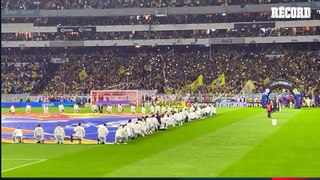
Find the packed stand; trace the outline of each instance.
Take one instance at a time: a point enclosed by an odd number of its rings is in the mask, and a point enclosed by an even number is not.
[[[309,36],[320,35],[320,27],[301,27],[299,28],[272,28],[241,30],[234,29],[228,30],[195,30],[173,31],[146,31],[114,32],[89,32],[79,33],[75,32],[67,33],[8,33],[2,34],[2,41],[69,41],[92,40],[127,40],[150,39],[181,39],[196,38],[194,39],[203,38],[218,38],[241,37],[269,37],[292,36]]]
[[[43,79],[46,79],[45,75],[49,66],[47,57],[25,56],[18,56],[14,54],[10,54],[6,55],[1,55],[1,61],[2,61],[1,65],[2,93],[7,94],[19,94],[28,92],[32,92],[33,90],[41,88],[39,85],[43,83]]]
[[[309,2],[304,0],[267,0],[234,0],[230,1],[212,0],[153,0],[20,0],[16,1],[10,0],[1,0],[1,9],[18,10],[29,10],[38,9],[51,10],[74,9],[98,9],[121,8],[135,8],[139,7],[143,8],[162,7],[181,7],[204,6],[237,5],[245,6],[252,4],[260,4],[281,3],[304,2]]]
[[[169,14],[165,17],[157,17],[154,15],[126,16],[115,16],[93,17],[26,17],[2,17],[2,23],[32,23],[36,26],[80,26],[78,25],[87,26],[95,26],[118,25],[148,25],[171,24],[187,24],[210,23],[222,23],[243,22],[278,21],[290,21],[290,19],[275,19],[271,18],[271,12],[252,12],[250,13],[245,11],[241,13],[232,13],[210,14],[193,14],[175,15]],[[320,15],[316,10],[312,10],[311,14],[311,18],[306,20],[314,20],[319,19]]]
[[[225,45],[208,47],[202,46],[194,46],[142,47],[138,48],[132,47],[124,47],[120,48],[114,47],[68,48],[49,48],[45,50],[41,48],[37,48],[21,51],[17,49],[3,52],[2,60],[3,62],[15,53],[19,62],[25,57],[34,53],[45,55],[47,60],[53,57],[59,57],[69,60],[62,64],[56,64],[56,70],[51,73],[47,81],[38,82],[33,79],[27,78],[20,81],[20,76],[12,76],[12,70],[2,74],[3,83],[2,92],[9,88],[14,89],[17,83],[22,83],[31,84],[36,81],[34,88],[39,87],[34,92],[41,92],[46,95],[63,95],[62,91],[66,94],[87,94],[93,89],[107,89],[108,87],[122,83],[127,84],[125,88],[134,89],[156,89],[163,93],[165,88],[170,88],[175,89],[173,93],[184,92],[191,92],[187,85],[196,80],[201,73],[203,75],[205,86],[199,88],[198,90],[203,93],[220,92],[235,94],[240,92],[247,80],[252,79],[255,83],[255,92],[262,92],[264,79],[268,77],[272,80],[275,79],[286,79],[295,82],[305,94],[319,93],[320,87],[319,76],[320,69],[319,46],[313,43],[309,44],[279,45],[251,45],[247,46],[237,45]],[[217,78],[223,72],[226,78],[226,86],[215,89],[211,89],[210,84],[212,80]],[[27,68],[23,68],[21,74],[28,74],[29,66]],[[79,75],[84,70],[87,76],[81,79]]]

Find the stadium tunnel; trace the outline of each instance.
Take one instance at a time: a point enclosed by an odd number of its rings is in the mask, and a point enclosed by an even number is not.
[[[289,81],[285,80],[276,80],[271,82],[265,86],[261,101],[263,107],[265,108],[267,103],[269,99],[269,96],[272,91],[277,88],[280,88],[289,89],[289,90],[294,96],[295,101],[294,104],[295,108],[301,108],[302,104],[302,93],[300,92],[295,84]]]

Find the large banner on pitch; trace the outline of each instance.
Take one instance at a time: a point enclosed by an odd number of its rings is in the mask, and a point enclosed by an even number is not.
[[[30,103],[25,102],[3,102],[2,104],[1,102],[1,107],[4,108],[10,108],[11,106],[12,105],[17,108],[18,107],[27,107],[25,106]],[[59,102],[30,102],[31,107],[42,107],[44,105],[48,105],[50,107],[58,107]],[[65,107],[72,106],[76,103],[72,102],[62,102],[62,103]]]

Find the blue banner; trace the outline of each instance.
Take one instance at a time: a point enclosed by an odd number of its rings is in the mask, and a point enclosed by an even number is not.
[[[1,107],[4,108],[10,108],[11,106],[12,105],[17,108],[20,107],[27,107],[25,106],[30,103],[25,102],[3,102],[2,104],[1,102]],[[48,105],[50,107],[58,107],[59,103],[60,102],[30,102],[31,107],[42,107],[44,105]],[[76,103],[73,102],[61,102],[65,107],[72,106]]]

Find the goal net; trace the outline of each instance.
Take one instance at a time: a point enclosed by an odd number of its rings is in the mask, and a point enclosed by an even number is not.
[[[141,92],[138,90],[92,90],[90,94],[91,100],[91,104],[100,104],[105,106],[108,105],[112,105],[112,106],[120,104],[124,106],[128,106],[134,104],[137,106],[140,106],[141,100]]]

